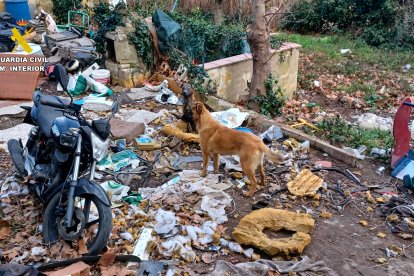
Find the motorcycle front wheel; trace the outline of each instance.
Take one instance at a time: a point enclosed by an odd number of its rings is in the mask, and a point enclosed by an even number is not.
[[[105,247],[112,229],[112,215],[110,206],[105,205],[99,198],[94,195],[87,194],[75,197],[75,208],[72,221],[72,226],[69,228],[65,227],[63,222],[64,220],[67,201],[67,193],[59,193],[54,195],[47,205],[44,213],[42,230],[44,239],[47,245],[62,239],[68,242],[75,242],[80,239],[87,239],[86,245],[88,250],[87,255],[98,255]]]

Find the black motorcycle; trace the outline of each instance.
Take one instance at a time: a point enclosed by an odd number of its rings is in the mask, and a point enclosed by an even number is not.
[[[33,96],[34,107],[23,107],[27,112],[24,122],[34,125],[30,132],[26,145],[23,147],[21,140],[12,139],[8,141],[8,147],[11,157],[19,175],[24,176],[29,176],[29,188],[38,195],[46,207],[44,212],[42,230],[45,243],[52,243],[60,239],[70,242],[74,242],[80,239],[85,239],[89,255],[97,254],[105,247],[112,229],[112,222],[111,203],[104,189],[94,182],[95,165],[108,154],[110,127],[109,121],[119,108],[117,100],[112,107],[112,116],[108,119],[96,119],[90,123],[81,115],[81,106],[74,103],[69,93],[70,101],[52,95],[44,95],[37,91]],[[60,65],[56,65],[53,74],[67,93],[68,76],[66,70]]]

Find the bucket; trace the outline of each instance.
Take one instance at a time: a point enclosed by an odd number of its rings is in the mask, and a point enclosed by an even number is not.
[[[33,55],[43,55],[43,53],[40,45],[32,43],[28,43],[32,50],[32,52],[28,53],[24,51],[22,47],[20,46],[16,48],[15,52],[12,53],[16,54]]]
[[[21,27],[27,25],[29,20],[31,20],[30,12],[28,2],[28,0],[5,0],[5,8],[6,12],[8,12],[13,15],[13,16]]]
[[[105,69],[99,69],[92,72],[92,77],[94,80],[103,84],[106,85],[110,82],[110,71]]]

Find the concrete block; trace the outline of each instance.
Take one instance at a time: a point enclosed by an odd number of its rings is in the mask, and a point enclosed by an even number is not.
[[[110,71],[111,75],[111,80],[112,84],[117,84],[119,81],[119,71],[118,64],[110,60],[105,60],[105,67]]]
[[[204,103],[208,106],[213,110],[216,112],[220,111],[224,111],[235,107],[236,105],[230,103],[219,98],[212,96],[207,96],[207,101]]]
[[[131,69],[120,69],[119,72],[119,85],[124,86],[122,87],[130,88],[134,87],[133,81],[132,80]]]
[[[114,43],[116,57],[116,61],[121,64],[125,63],[130,64],[137,64],[140,62],[135,48],[132,44],[129,43],[128,39],[124,40],[126,41],[121,41],[115,40]],[[120,36],[119,34],[118,37]]]

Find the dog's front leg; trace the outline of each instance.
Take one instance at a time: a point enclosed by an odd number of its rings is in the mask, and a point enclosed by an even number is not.
[[[208,164],[209,162],[210,156],[210,152],[208,150],[202,149],[203,165],[201,176],[202,177],[208,176],[207,175]]]
[[[215,153],[213,153],[213,160],[214,170],[214,174],[218,174],[219,164],[219,154]]]

